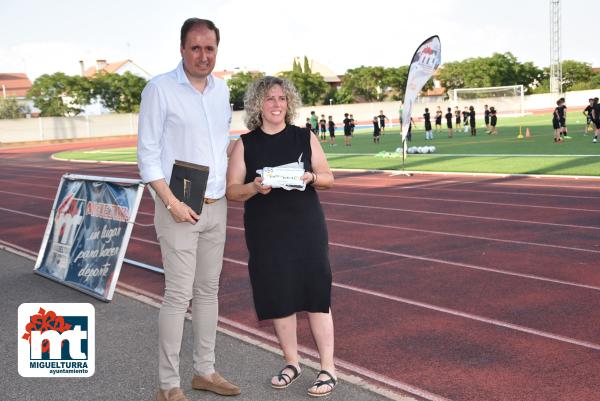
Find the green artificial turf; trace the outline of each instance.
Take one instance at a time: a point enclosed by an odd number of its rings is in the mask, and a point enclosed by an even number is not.
[[[486,134],[483,122],[478,120],[477,136],[473,137],[468,133],[455,130],[453,138],[447,138],[447,129],[443,129],[438,133],[434,132],[434,140],[426,141],[422,123],[412,129],[412,140],[408,146],[436,146],[436,151],[432,154],[409,154],[403,165],[401,155],[394,151],[401,146],[399,127],[388,127],[379,144],[374,144],[372,140],[372,130],[368,128],[359,129],[355,132],[351,147],[343,146],[343,132],[336,133],[337,146],[330,146],[324,142],[323,148],[327,155],[331,168],[369,169],[410,170],[431,171],[534,174],[583,175],[600,176],[600,143],[592,144],[592,133],[584,134],[584,117],[573,111],[568,117],[569,134],[572,138],[558,144],[553,142],[553,133],[550,114],[510,118],[498,116],[498,135],[493,136]],[[59,153],[54,156],[63,159],[84,160],[123,161],[136,162],[136,148],[122,148],[90,151],[72,151]],[[527,128],[531,129],[531,138],[517,139],[520,126],[524,137]]]

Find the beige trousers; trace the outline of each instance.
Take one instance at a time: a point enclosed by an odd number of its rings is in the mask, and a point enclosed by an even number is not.
[[[218,299],[219,279],[222,267],[226,230],[227,202],[225,198],[211,204],[204,204],[199,221],[195,224],[175,222],[158,197],[155,203],[155,213],[154,222],[161,249],[162,259],[165,272],[165,289],[163,302],[159,314],[159,387],[164,390],[180,386],[179,364],[185,314],[192,299],[193,353],[194,375],[208,375],[214,372],[215,356],[214,352],[218,314]]]

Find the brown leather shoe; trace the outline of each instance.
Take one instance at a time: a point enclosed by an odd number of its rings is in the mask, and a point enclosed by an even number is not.
[[[194,376],[192,382],[192,388],[197,390],[201,390],[210,391],[217,394],[225,396],[233,396],[238,395],[242,392],[239,387],[225,380],[219,373],[215,372],[210,376],[210,380],[204,377],[200,376]]]
[[[156,400],[159,401],[189,401],[188,399],[180,388],[176,387],[169,390],[166,399],[165,397],[162,390],[159,390],[156,395]]]

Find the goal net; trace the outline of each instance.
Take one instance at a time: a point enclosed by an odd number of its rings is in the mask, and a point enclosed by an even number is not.
[[[450,90],[448,93],[450,102],[457,106],[462,110],[465,106],[469,106],[473,105],[477,110],[483,109],[484,105],[494,106],[497,111],[503,114],[509,114],[524,115],[524,90],[523,85],[514,85],[510,86],[489,87],[477,88],[462,88]]]

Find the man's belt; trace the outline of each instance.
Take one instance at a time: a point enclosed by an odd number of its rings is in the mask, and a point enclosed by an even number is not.
[[[204,204],[211,204],[216,202],[221,199],[223,198],[214,199],[210,198],[204,198]]]

